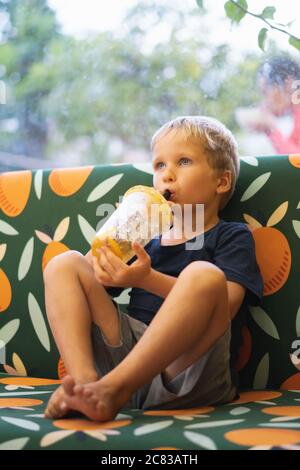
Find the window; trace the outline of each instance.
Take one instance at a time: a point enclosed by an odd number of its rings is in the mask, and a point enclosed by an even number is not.
[[[239,26],[231,26],[224,12],[224,0],[204,1],[205,9],[200,9],[195,0],[112,0],[105,2],[88,0],[0,0],[0,170],[57,166],[69,166],[110,162],[137,162],[149,160],[150,154],[149,145],[152,134],[161,124],[178,115],[206,114],[222,120],[237,136],[241,154],[254,155],[283,153],[269,137],[270,133],[258,126],[254,129],[253,122],[261,119],[261,107],[266,105],[266,90],[259,85],[261,64],[278,56],[283,60],[289,59],[299,63],[299,53],[288,44],[285,35],[270,31],[265,54],[257,46],[257,33],[263,25],[250,16],[241,22]],[[293,130],[295,109],[300,114],[296,102],[290,107],[292,95],[297,102],[299,78],[297,68],[288,89],[288,103],[281,116],[269,116],[270,122],[287,140]],[[248,0],[249,11],[259,12],[270,3],[278,9],[278,19],[286,22],[294,19],[293,0],[279,1]],[[299,31],[299,21],[293,24],[294,31]],[[300,141],[293,147],[300,150]]]

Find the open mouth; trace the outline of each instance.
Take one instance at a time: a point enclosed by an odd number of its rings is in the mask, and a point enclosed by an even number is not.
[[[174,198],[175,193],[172,191],[168,189],[164,191],[163,196],[166,198],[164,199],[171,200]]]

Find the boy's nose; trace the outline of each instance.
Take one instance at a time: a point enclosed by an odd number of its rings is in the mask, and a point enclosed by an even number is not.
[[[173,181],[175,180],[175,176],[174,172],[169,169],[166,169],[163,175],[163,179],[165,182],[169,181]]]

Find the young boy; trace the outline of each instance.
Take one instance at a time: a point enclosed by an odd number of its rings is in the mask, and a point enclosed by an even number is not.
[[[172,194],[170,204],[190,204],[193,209],[192,222],[195,227],[196,204],[204,204],[204,229],[191,241],[204,234],[204,247],[196,249],[187,249],[186,238],[175,238],[174,224],[168,233],[154,239],[144,248],[135,242],[136,261],[125,264],[106,247],[101,250],[99,262],[89,252],[84,256],[73,250],[53,258],[44,273],[46,306],[49,321],[59,350],[69,374],[50,399],[45,414],[49,418],[61,417],[71,410],[80,411],[89,418],[101,421],[112,420],[121,408],[160,409],[188,408],[229,402],[238,395],[231,362],[235,359],[240,345],[242,324],[249,304],[258,304],[262,296],[262,280],[256,261],[253,237],[245,224],[220,220],[218,214],[232,196],[239,171],[239,162],[236,143],[230,131],[217,120],[200,116],[178,118],[166,124],[156,132],[152,140],[154,177],[153,186],[162,194],[168,189]],[[127,314],[120,312],[109,294],[118,295],[127,287],[133,287]],[[232,361],[230,361],[231,321],[236,318],[236,322]]]

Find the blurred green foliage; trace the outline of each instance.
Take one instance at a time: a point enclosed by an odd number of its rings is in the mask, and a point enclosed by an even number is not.
[[[216,117],[225,123],[234,133],[238,129],[234,116],[235,107],[253,105],[258,99],[256,88],[256,70],[262,56],[259,50],[237,62],[227,44],[213,45],[208,30],[205,10],[198,8],[196,4],[194,10],[184,12],[164,6],[142,1],[129,12],[125,22],[127,30],[119,34],[107,32],[92,35],[86,39],[78,39],[64,35],[60,32],[54,13],[48,6],[46,0],[0,0],[0,11],[5,17],[0,34],[0,64],[5,67],[5,74],[2,78],[7,85],[8,93],[7,105],[0,107],[0,124],[13,118],[19,125],[13,132],[0,126],[0,151],[4,151],[42,158],[61,156],[66,148],[70,152],[82,152],[82,163],[119,161],[124,154],[132,149],[140,149],[147,152],[152,134],[164,122],[178,115],[205,114]],[[169,38],[149,48],[149,32],[161,23],[171,25]],[[193,37],[182,35],[183,28],[196,18],[199,24],[197,35]]]
[[[276,8],[272,5],[266,6],[259,14],[249,10],[248,4],[246,0],[229,0],[224,3],[224,8],[227,16],[231,21],[233,23],[239,24],[244,17],[251,16],[263,22],[264,26],[258,33],[258,45],[264,52],[266,39],[269,31],[274,30],[279,32],[288,38],[288,43],[294,48],[300,51],[300,37],[295,35],[290,32],[290,27],[294,20],[284,24],[274,19],[274,15],[276,15]],[[204,2],[196,0],[197,5],[202,9],[204,8]]]

